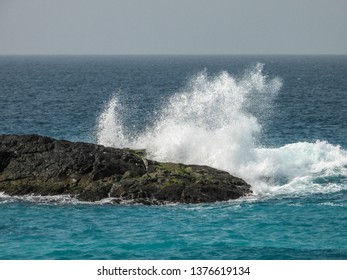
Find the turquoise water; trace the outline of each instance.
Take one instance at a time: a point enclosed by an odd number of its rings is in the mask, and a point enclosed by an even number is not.
[[[347,79],[347,56],[299,57],[272,56],[160,57],[116,57],[0,57],[0,133],[37,133],[62,139],[92,142],[114,146],[144,147],[154,159],[208,164],[240,176],[252,184],[254,195],[240,200],[213,204],[152,206],[134,205],[111,205],[106,201],[95,203],[81,203],[65,197],[16,197],[0,196],[0,259],[347,259],[347,139]]]
[[[346,259],[347,255],[345,232],[347,215],[346,210],[346,192],[340,194],[328,195],[317,195],[310,198],[280,198],[263,201],[245,201],[200,205],[175,205],[156,207],[135,205],[131,206],[65,204],[12,202],[1,204],[1,241],[0,245],[2,258],[11,259],[25,259],[29,258],[42,259]]]

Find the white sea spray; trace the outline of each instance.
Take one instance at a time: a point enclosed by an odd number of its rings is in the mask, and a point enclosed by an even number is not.
[[[332,145],[324,141],[294,143],[275,148],[259,146],[259,138],[262,127],[261,122],[271,109],[271,104],[279,93],[282,83],[280,77],[270,78],[263,73],[263,64],[258,64],[241,76],[236,77],[226,72],[222,72],[215,76],[210,77],[205,71],[197,74],[186,87],[172,96],[156,117],[152,125],[146,128],[143,133],[130,137],[131,133],[121,123],[120,104],[116,96],[113,96],[98,119],[98,127],[97,131],[98,143],[106,146],[140,148],[146,149],[149,157],[159,161],[167,161],[206,165],[227,171],[234,175],[242,177],[252,185],[254,193],[261,196],[274,195],[297,195],[310,193],[339,191],[347,185],[342,184],[346,179],[347,152],[337,146]]]

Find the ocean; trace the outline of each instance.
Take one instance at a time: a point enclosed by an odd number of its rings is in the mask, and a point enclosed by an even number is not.
[[[0,134],[38,134],[66,140],[96,143],[108,146],[146,149],[148,158],[157,160],[207,165],[224,170],[245,180],[252,185],[253,194],[237,200],[207,204],[170,204],[162,206],[150,206],[131,204],[112,205],[107,201],[87,203],[63,196],[44,197],[36,196],[11,197],[0,193],[0,259],[65,259],[69,260],[118,259],[136,260],[145,259],[236,259],[258,260],[347,259],[347,56],[0,56]]]

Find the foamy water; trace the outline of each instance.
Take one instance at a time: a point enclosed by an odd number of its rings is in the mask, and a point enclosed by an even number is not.
[[[347,158],[347,152],[338,146],[334,146],[324,141],[318,141],[313,143],[301,142],[293,143],[280,147],[264,147],[255,145],[262,142],[259,138],[262,127],[261,120],[271,113],[271,105],[276,96],[280,93],[282,82],[279,77],[269,78],[263,72],[263,64],[258,64],[240,77],[236,77],[229,73],[223,72],[210,78],[206,72],[198,73],[185,88],[173,95],[159,113],[156,121],[141,134],[133,136],[129,130],[122,125],[120,111],[127,109],[122,107],[116,95],[111,98],[98,120],[98,127],[97,131],[98,143],[106,146],[140,148],[147,149],[148,157],[160,161],[167,161],[207,165],[224,170],[243,178],[251,184],[256,195],[298,195],[339,191],[345,187]]]

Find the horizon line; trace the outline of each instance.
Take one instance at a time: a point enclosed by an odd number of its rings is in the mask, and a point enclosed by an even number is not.
[[[0,52],[0,56],[342,56],[347,55],[347,53],[308,53],[272,53],[274,54],[268,53],[267,54],[261,53],[239,53],[211,54],[207,53],[195,54],[188,54],[190,53],[182,54],[176,53],[162,54],[161,53],[155,54],[137,53],[131,54],[127,54],[105,53],[107,54],[93,53],[82,54],[68,53],[64,54],[52,53],[42,54],[34,53],[2,54]]]

